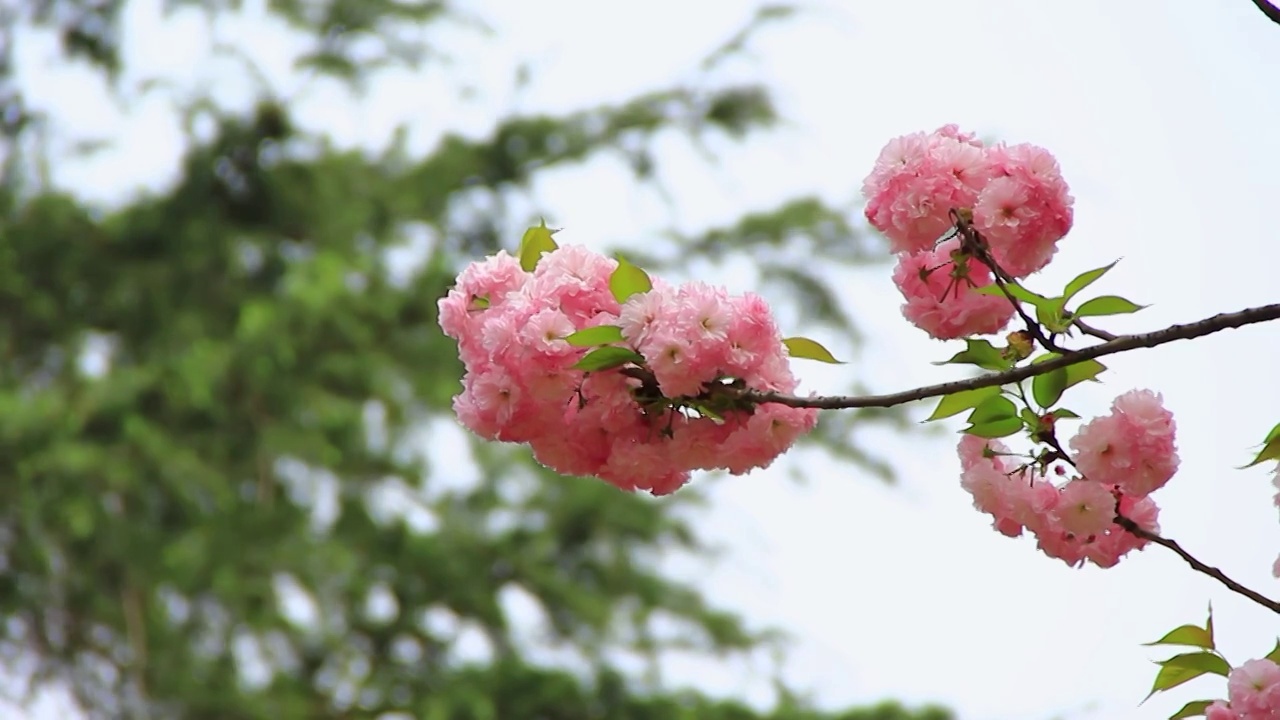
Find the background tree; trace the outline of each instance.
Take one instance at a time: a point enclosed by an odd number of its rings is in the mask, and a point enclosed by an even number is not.
[[[647,142],[660,133],[743,138],[774,123],[778,115],[764,87],[663,88],[617,105],[503,119],[481,141],[448,134],[423,158],[395,142],[376,155],[335,149],[322,134],[301,130],[288,101],[266,89],[249,115],[218,107],[208,95],[179,102],[175,111],[214,120],[212,134],[192,133],[180,176],[170,187],[115,208],[95,207],[47,180],[47,145],[59,119],[34,113],[15,77],[14,41],[26,33],[56,32],[68,58],[85,59],[115,83],[125,42],[122,0],[49,0],[9,7],[1,18],[0,123],[4,161],[0,209],[0,407],[0,648],[13,676],[71,692],[86,716],[215,719],[356,717],[483,718],[810,718],[943,720],[942,709],[908,711],[893,703],[869,709],[819,713],[780,685],[777,708],[766,713],[622,672],[629,658],[656,664],[675,647],[715,654],[752,652],[777,642],[658,570],[663,554],[708,552],[688,521],[697,491],[658,501],[621,493],[598,481],[556,477],[530,462],[526,451],[471,443],[472,469],[441,468],[432,444],[451,441],[450,401],[461,375],[454,347],[435,326],[435,304],[463,263],[511,244],[536,214],[525,192],[545,170],[605,153],[624,152],[638,182],[652,182],[655,159]],[[763,280],[797,291],[808,316],[851,332],[828,286],[792,259],[817,251],[837,262],[861,262],[867,246],[844,213],[801,198],[669,247],[715,259],[734,253],[759,254]],[[269,7],[312,42],[298,69],[359,84],[388,64],[420,64],[431,56],[403,30],[466,18],[464,6],[396,0],[277,1]],[[885,467],[852,441],[854,423],[895,422],[894,415],[851,414],[825,420],[816,441],[884,475]],[[523,619],[509,612],[513,594],[538,606],[558,662],[537,660]],[[745,45],[754,26],[790,11],[770,6],[709,56],[709,64]],[[214,23],[240,3],[204,0],[200,5]]]

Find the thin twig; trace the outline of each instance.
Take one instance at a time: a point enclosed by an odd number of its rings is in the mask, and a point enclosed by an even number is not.
[[[1190,324],[1176,324],[1154,332],[1120,336],[1113,340],[1078,350],[1068,351],[1058,358],[964,380],[948,382],[885,395],[800,397],[774,392],[764,392],[745,389],[736,392],[738,398],[755,403],[775,403],[797,408],[842,409],[874,407],[886,408],[961,391],[1010,384],[1087,360],[1141,348],[1151,348],[1179,340],[1193,339],[1229,329],[1280,319],[1280,303],[1212,316]]]
[[[1039,323],[1034,320],[1024,311],[1020,302],[1012,294],[1000,273],[996,273],[993,277],[995,283],[1020,317],[1024,322],[1028,334],[1047,351],[1060,354],[1066,351],[1060,347],[1049,337],[1044,334]]]
[[[1071,323],[1085,334],[1104,341],[1111,341],[1117,339],[1118,336],[1112,333],[1092,326],[1079,319],[1076,319]]]
[[[1120,513],[1117,500],[1117,505],[1114,522],[1126,531],[1135,536],[1162,546],[1175,552],[1195,570],[1213,578],[1228,588],[1275,612],[1280,614],[1280,603],[1257,592],[1230,578],[1219,569],[1206,564],[1196,558],[1183,548],[1177,541],[1163,537],[1157,533],[1145,529],[1129,518]],[[1058,458],[1066,462],[1079,472],[1079,468],[1075,461],[1065,450],[1052,432],[1040,437],[1040,441],[1048,445],[1055,451]]]
[[[1268,18],[1274,22],[1280,25],[1280,7],[1271,4],[1266,0],[1252,0],[1254,5]]]
[[[1230,578],[1217,568],[1208,565],[1200,561],[1180,546],[1177,541],[1160,536],[1143,528],[1133,521],[1117,513],[1115,522],[1131,534],[1170,549],[1185,561],[1195,570],[1215,579],[1228,588],[1275,612],[1280,614],[1280,602],[1270,599]]]
[[[1064,350],[1043,333],[1040,324],[1025,312],[1020,301],[1016,299],[1008,288],[1009,284],[1017,284],[1017,280],[1004,270],[994,259],[990,251],[990,246],[980,232],[973,226],[970,214],[952,209],[949,215],[954,224],[955,232],[960,236],[962,249],[988,268],[991,272],[994,283],[1023,321],[1029,335],[1042,347],[1047,351],[1061,354]]]

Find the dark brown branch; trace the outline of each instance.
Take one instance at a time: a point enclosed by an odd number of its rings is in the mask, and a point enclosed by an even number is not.
[[[775,403],[793,407],[827,409],[844,409],[874,407],[890,407],[920,400],[947,395],[955,392],[1014,383],[1083,361],[1141,348],[1151,348],[1179,340],[1193,339],[1225,330],[1280,319],[1280,303],[1220,314],[1193,323],[1176,325],[1149,333],[1120,336],[1113,340],[1064,354],[1059,358],[1012,369],[1004,372],[985,374],[972,379],[948,382],[885,395],[799,397],[778,393],[747,390],[738,391],[741,399],[759,403]]]
[[[1178,542],[1148,531],[1124,516],[1118,515],[1114,521],[1129,533],[1169,549],[1179,556],[1195,570],[1214,578],[1233,591],[1250,599],[1258,604],[1280,614],[1280,603],[1258,593],[1226,576],[1221,570],[1201,562],[1180,546]]]
[[[1265,596],[1237,582],[1218,569],[1201,562],[1187,551],[1176,541],[1147,530],[1120,513],[1118,499],[1114,522],[1130,534],[1170,549],[1190,565],[1194,570],[1213,578],[1231,590],[1275,612],[1280,614],[1280,603]],[[1079,471],[1079,467],[1058,441],[1055,435],[1051,432],[1038,438],[1054,450],[1056,459],[1064,461]]]
[[[1275,23],[1280,24],[1280,7],[1273,5],[1266,0],[1253,0],[1254,5],[1268,18]]]
[[[1051,339],[1043,334],[1040,324],[1034,320],[1023,310],[1021,302],[1013,296],[1008,286],[1017,284],[1017,280],[1006,272],[995,260],[990,251],[989,245],[984,237],[972,224],[972,216],[971,212],[952,209],[949,215],[954,225],[956,234],[961,238],[961,248],[991,271],[994,283],[1009,302],[1017,314],[1023,321],[1028,335],[1047,351],[1058,353],[1064,352]]]
[[[1094,327],[1086,323],[1083,320],[1077,319],[1073,321],[1073,325],[1079,329],[1085,334],[1106,341],[1111,341],[1117,339],[1117,335]]]

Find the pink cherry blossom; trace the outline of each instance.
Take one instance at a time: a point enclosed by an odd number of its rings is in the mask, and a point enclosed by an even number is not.
[[[802,435],[812,430],[816,423],[816,415],[806,409],[794,408],[778,404],[759,406],[725,441],[720,466],[737,476],[755,468],[767,467]]]
[[[902,307],[903,317],[936,339],[953,339],[972,335],[996,333],[1006,326],[1015,313],[1013,305],[1005,297],[980,294],[974,288],[990,285],[993,279],[990,270],[974,259],[953,260],[953,256],[960,248],[960,239],[951,239],[934,249],[901,256],[893,274],[893,281],[906,300]]]
[[[619,306],[608,285],[609,276],[617,266],[617,262],[580,246],[564,246],[546,254],[537,265],[525,291],[531,303],[557,309],[569,316],[578,324],[602,312],[617,313]]]
[[[1073,535],[1085,538],[1102,534],[1112,525],[1115,517],[1116,500],[1109,487],[1089,480],[1075,479],[1070,481],[1060,489],[1060,496],[1052,513],[1052,519],[1062,530]]]
[[[954,226],[953,212],[970,213],[974,227],[985,238],[996,263],[1013,277],[1022,277],[1042,269],[1056,252],[1057,243],[1069,232],[1073,222],[1073,200],[1055,157],[1043,148],[1029,144],[985,146],[970,133],[963,133],[954,124],[929,133],[915,133],[895,138],[884,147],[861,188],[867,203],[865,214],[871,224],[886,236],[894,253],[915,253],[932,249]]]
[[[868,201],[865,213],[871,224],[886,235],[894,252],[916,252],[931,248],[952,226],[950,211],[972,207],[980,191],[990,177],[993,169],[980,143],[954,126],[946,126],[931,134],[916,133],[891,140],[882,151],[871,174],[864,180],[863,193]]]
[[[973,497],[975,508],[992,516],[994,528],[1011,537],[1020,536],[1024,528],[1035,530],[1043,524],[1058,499],[1057,489],[1005,455],[1010,451],[1001,441],[987,440],[970,435],[964,435],[958,448],[962,466],[961,486]],[[989,448],[990,457],[984,456],[984,448]]]
[[[1176,426],[1171,413],[1163,407],[1163,397],[1148,390],[1135,390],[1115,398],[1110,415],[1097,418],[1084,425],[1070,441],[1071,448],[1076,451],[1075,462],[1082,473],[1093,481],[1117,486],[1126,494],[1138,497],[1145,496],[1165,485],[1175,473],[1179,464],[1175,443]]]
[[[1096,536],[1084,548],[1087,559],[1099,567],[1108,568],[1115,565],[1130,552],[1144,548],[1149,542],[1125,530],[1119,524],[1111,524],[1103,534]],[[1121,496],[1117,510],[1140,527],[1152,533],[1159,533],[1158,515],[1159,509],[1151,497],[1137,498]]]
[[[1240,720],[1240,716],[1235,712],[1223,701],[1215,701],[1206,708],[1205,713],[1206,720]]]
[[[1230,672],[1228,679],[1228,696],[1231,709],[1243,720],[1274,720],[1280,717],[1280,666],[1268,659],[1256,659],[1247,661]]]
[[[1047,150],[1030,144],[1006,145],[1001,144],[987,149],[987,160],[992,166],[992,179],[983,187],[973,208],[974,225],[988,242],[993,258],[1000,267],[1014,277],[1022,277],[1042,269],[1056,252],[1056,244],[1070,230],[1073,220],[1073,199],[1060,173],[1057,161]]]
[[[508,293],[519,290],[527,278],[517,259],[503,251],[470,266],[460,274],[454,287],[439,303],[439,324],[446,335],[459,339],[461,351],[464,355],[476,351],[480,336],[477,331],[484,323],[488,310],[502,305]]]
[[[697,282],[676,287],[652,277],[652,289],[617,303],[608,281],[619,263],[577,246],[565,246],[544,255],[532,272],[526,272],[505,252],[466,267],[454,288],[439,303],[441,329],[456,340],[465,369],[462,392],[453,400],[458,421],[483,438],[528,444],[536,460],[563,474],[594,475],[624,490],[666,494],[683,486],[697,469],[727,469],[735,475],[768,466],[816,423],[817,411],[776,405],[741,407],[717,401],[726,383],[763,391],[793,392],[798,384],[788,365],[787,350],[767,304],[757,295],[732,296],[724,289]],[[587,372],[573,368],[591,349],[572,344],[566,339],[581,330],[604,325],[618,327],[625,347],[638,355],[624,366]]]
[[[1029,530],[1035,535],[1038,548],[1047,555],[1077,567],[1087,561],[1104,568],[1113,566],[1128,553],[1145,546],[1147,541],[1129,532],[1114,522],[1117,510],[1139,526],[1153,533],[1160,531],[1157,521],[1158,508],[1150,498],[1115,497],[1110,487],[1089,480],[1074,478],[1059,488],[1032,469],[1012,459],[1006,446],[1002,442],[964,435],[958,447],[962,470],[961,486],[973,496],[975,508],[992,516],[994,529],[1014,538]]]

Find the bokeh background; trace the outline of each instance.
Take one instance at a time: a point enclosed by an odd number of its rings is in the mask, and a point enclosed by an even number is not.
[[[1214,609],[1221,647],[1235,663],[1270,652],[1280,631],[1276,616],[1229,593],[1156,547],[1107,570],[1069,568],[993,531],[959,487],[953,423],[923,427],[928,403],[887,412],[826,413],[816,437],[766,471],[735,479],[704,475],[671,499],[626,496],[594,480],[553,476],[531,463],[524,448],[479,444],[448,413],[461,368],[435,325],[435,301],[465,263],[516,243],[523,227],[544,216],[562,241],[628,255],[674,280],[697,278],[766,295],[787,329],[819,339],[850,364],[796,363],[807,392],[892,391],[959,376],[956,368],[929,365],[955,352],[904,324],[883,243],[862,223],[858,186],[889,137],[954,122],[985,137],[1039,143],[1056,153],[1076,196],[1076,227],[1031,287],[1051,290],[1082,270],[1124,259],[1097,287],[1152,306],[1105,327],[1138,332],[1280,299],[1275,231],[1280,189],[1280,30],[1245,0],[807,2],[802,4],[458,0],[38,0],[0,4],[0,348],[0,623],[5,718],[257,718],[942,720],[946,718],[1165,718],[1188,700],[1225,694],[1221,680],[1205,678],[1142,704],[1162,653],[1141,645]],[[1072,389],[1069,406],[1088,417],[1134,386],[1159,390],[1178,419],[1183,471],[1158,497],[1165,533],[1247,585],[1280,596],[1271,568],[1280,540],[1267,468],[1236,469],[1277,420],[1280,335],[1268,324],[1110,358],[1104,384]]]

